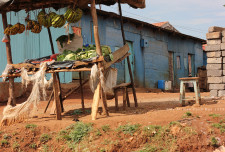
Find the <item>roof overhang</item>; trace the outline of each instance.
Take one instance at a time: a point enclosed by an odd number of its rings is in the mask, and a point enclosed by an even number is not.
[[[21,10],[27,10],[27,11],[39,9],[44,8],[52,7],[56,9],[62,8],[64,7],[71,6],[75,5],[81,8],[86,8],[91,2],[91,0],[0,0],[0,12],[6,12],[13,11],[17,12]],[[135,8],[145,8],[145,0],[121,0],[121,3],[128,4],[132,7]],[[96,4],[101,4],[111,6],[109,5],[114,5],[119,0],[96,0]]]

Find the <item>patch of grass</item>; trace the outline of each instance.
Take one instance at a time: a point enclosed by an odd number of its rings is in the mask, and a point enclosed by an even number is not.
[[[189,135],[196,135],[198,133],[191,127],[184,127],[183,129],[186,134]]]
[[[29,146],[30,148],[35,149],[37,148],[37,144],[35,143],[31,143]]]
[[[215,147],[218,147],[218,142],[216,138],[215,137],[211,137],[211,145]]]
[[[1,146],[5,146],[9,144],[9,142],[5,139],[4,139],[0,141]]]
[[[111,141],[107,139],[103,139],[105,140],[101,143],[104,145],[108,145],[110,142]]]
[[[0,134],[4,133],[2,132],[4,131],[0,131]]]
[[[122,125],[117,128],[116,130],[119,131],[123,132],[124,134],[128,134],[132,135],[139,129],[141,125],[139,124],[133,124],[135,125],[129,124],[125,124],[127,125]]]
[[[37,127],[37,125],[33,124],[28,124],[24,127],[27,129],[33,129]]]
[[[48,134],[42,134],[40,138],[40,142],[43,143],[44,143],[48,142],[51,138],[52,137]]]
[[[110,126],[109,125],[105,125],[101,127],[102,131],[106,132],[110,131]]]
[[[83,139],[83,138],[87,136],[92,129],[92,124],[90,123],[86,124],[82,122],[78,122],[74,124],[67,127],[66,130],[64,130],[60,131],[59,135],[59,139],[65,139],[67,141],[71,141],[75,143],[77,143]]]
[[[74,110],[72,114],[73,115],[78,115],[83,114],[82,110],[78,109],[76,110]]]
[[[14,142],[12,146],[13,148],[13,150],[18,150],[20,146],[18,142]]]
[[[189,111],[188,111],[184,114],[183,118],[184,116],[184,118],[193,116],[193,114]]]
[[[88,136],[88,134],[92,129],[92,124],[87,124],[80,122],[79,122],[75,124],[74,123],[73,127],[70,132],[69,135],[70,136],[72,141],[76,143],[77,143],[83,139],[87,134]]]
[[[162,127],[161,126],[153,125],[148,125],[150,126],[145,126],[144,129],[144,134],[148,137],[152,137],[156,134],[157,134],[162,131]]]
[[[174,136],[171,132],[170,127],[172,127],[175,125],[180,125],[180,124],[176,122],[172,122],[171,124],[164,126],[153,125],[145,126],[143,129],[144,136],[146,136],[148,140],[152,144],[148,144],[144,147],[145,148],[138,151],[141,152],[155,152],[161,151],[159,152],[166,151],[176,151],[177,146],[176,144],[176,140],[177,142],[176,136]]]
[[[5,139],[10,139],[12,137],[10,135],[6,134],[4,134],[3,137]]]
[[[156,152],[161,151],[162,148],[156,146],[150,145],[152,146],[149,145],[145,147],[141,150],[137,151],[138,152]]]
[[[51,152],[49,150],[49,146],[47,145],[42,145],[43,147],[43,152]]]
[[[102,136],[102,134],[100,130],[101,129],[97,129],[97,131],[95,133],[96,136]]]
[[[209,114],[210,117],[217,118],[222,116],[219,114]]]
[[[176,126],[174,125],[180,126],[180,122],[176,121],[173,121],[169,123],[169,126]]]
[[[212,127],[219,129],[220,129],[220,132],[223,133],[225,132],[225,123],[215,123],[211,125],[213,126]]]
[[[225,119],[222,120],[221,119],[219,123],[222,123],[220,124],[225,123]]]

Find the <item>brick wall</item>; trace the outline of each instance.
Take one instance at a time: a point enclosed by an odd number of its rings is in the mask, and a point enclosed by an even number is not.
[[[225,28],[219,27],[217,27],[213,26],[215,27],[210,27],[207,34],[206,35],[207,41],[207,45],[205,49],[205,50],[207,53],[207,75],[210,93],[211,96],[214,97],[220,97],[225,96]]]

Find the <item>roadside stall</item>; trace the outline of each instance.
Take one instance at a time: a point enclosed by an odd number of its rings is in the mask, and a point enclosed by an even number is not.
[[[2,18],[5,36],[2,41],[5,42],[6,46],[7,62],[6,69],[0,77],[3,77],[4,79],[9,81],[9,96],[8,103],[3,112],[3,116],[2,125],[9,125],[12,123],[21,121],[25,119],[29,116],[31,107],[36,108],[41,95],[45,96],[45,88],[51,81],[47,82],[44,76],[47,73],[52,73],[54,103],[57,121],[62,119],[61,115],[63,108],[62,98],[60,94],[60,85],[58,73],[61,72],[75,72],[90,71],[93,77],[93,73],[98,77],[98,81],[92,79],[93,83],[98,83],[94,85],[94,94],[92,108],[92,119],[95,120],[97,116],[98,105],[101,99],[103,106],[103,114],[108,115],[108,112],[105,91],[104,73],[113,64],[121,61],[127,59],[131,83],[130,83],[133,93],[135,105],[137,107],[137,100],[129,58],[129,46],[127,45],[123,28],[123,23],[121,7],[121,3],[126,3],[135,8],[145,8],[145,0],[63,0],[16,0],[2,0],[0,3],[0,11]],[[52,26],[56,28],[60,28],[64,26],[69,26],[69,24],[78,22],[82,16],[82,9],[90,7],[87,5],[91,5],[91,13],[93,21],[93,25],[95,44],[94,46],[89,45],[72,51],[64,50],[62,54],[55,54],[50,28]],[[30,31],[34,33],[40,33],[42,28],[47,28],[49,36],[50,43],[52,50],[52,55],[36,59],[31,59],[22,63],[14,64],[11,53],[11,45],[10,36],[26,31]],[[98,23],[96,9],[96,4],[112,5],[116,3],[118,2],[121,20],[121,29],[124,45],[124,46],[112,53],[109,47],[100,45]],[[23,82],[26,86],[29,82],[33,82],[33,89],[28,100],[21,104],[16,105],[16,101],[14,95],[14,78],[21,77]],[[17,12],[24,9],[27,12],[26,25],[18,23],[14,25],[7,24],[7,17],[6,13],[12,11]],[[67,7],[66,13],[62,15],[57,14],[53,12],[45,12],[45,8],[53,8],[56,10]],[[31,20],[29,17],[29,12],[35,10],[40,10],[37,16],[37,20]],[[68,34],[67,42],[69,42],[72,35]],[[82,99],[82,107],[84,110],[84,103]],[[81,90],[82,98],[83,100],[83,94]],[[82,89],[82,82],[80,82],[81,87]],[[43,93],[39,91],[43,89]],[[79,29],[77,34],[80,33]]]

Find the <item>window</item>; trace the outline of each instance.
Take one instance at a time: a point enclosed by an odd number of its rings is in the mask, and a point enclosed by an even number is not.
[[[180,56],[177,56],[177,69],[181,69],[181,67]]]

